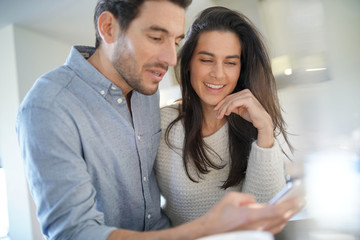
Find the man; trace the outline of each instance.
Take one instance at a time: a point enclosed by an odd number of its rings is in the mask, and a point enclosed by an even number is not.
[[[51,239],[171,239],[192,239],[211,234],[241,229],[261,229],[278,232],[292,214],[298,210],[293,200],[274,206],[263,206],[255,204],[253,198],[247,195],[233,193],[228,195],[206,215],[194,221],[178,227],[167,229],[170,225],[168,219],[162,212],[160,206],[160,196],[153,170],[153,165],[161,132],[160,127],[158,85],[169,67],[176,64],[176,47],[184,35],[184,9],[190,4],[191,0],[149,0],[145,1],[115,0],[100,0],[95,10],[95,23],[97,32],[96,49],[88,47],[74,47],[64,65],[40,77],[26,97],[19,110],[17,122],[17,130],[24,160],[26,172],[31,192],[37,207],[37,214],[41,224],[43,233]]]

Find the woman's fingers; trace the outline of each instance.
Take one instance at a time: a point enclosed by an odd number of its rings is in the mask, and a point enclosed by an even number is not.
[[[217,116],[218,119],[222,119],[225,116],[229,116],[232,112],[240,116],[246,120],[252,123],[257,129],[266,127],[272,124],[271,118],[270,117],[262,105],[248,89],[246,89],[241,91],[227,96],[221,101],[217,105],[213,110],[218,111]]]
[[[242,115],[247,112],[247,110],[249,103],[254,97],[251,93],[250,91],[245,91],[245,90],[226,96],[222,101],[221,100],[213,110],[218,111],[217,118],[220,119],[231,114],[233,112],[241,116],[242,113]]]

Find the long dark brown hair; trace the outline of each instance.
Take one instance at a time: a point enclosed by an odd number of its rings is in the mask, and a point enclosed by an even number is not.
[[[188,176],[192,181],[197,182],[189,173],[189,164],[192,163],[196,168],[198,177],[209,172],[211,168],[214,169],[220,169],[224,167],[223,165],[217,165],[210,160],[208,154],[209,152],[218,156],[210,147],[206,145],[201,134],[203,118],[203,114],[200,99],[192,87],[190,79],[189,65],[200,35],[205,32],[212,31],[227,31],[235,33],[238,36],[241,43],[241,69],[239,78],[233,93],[240,91],[244,89],[249,89],[262,105],[271,117],[274,125],[274,129],[276,136],[282,134],[291,151],[292,147],[287,138],[286,125],[283,119],[278,99],[274,76],[273,77],[269,56],[259,33],[247,17],[240,13],[220,6],[208,8],[200,13],[191,26],[187,34],[186,40],[178,55],[179,64],[176,70],[182,93],[182,101],[179,110],[179,116],[173,121],[168,126],[165,133],[165,139],[169,147],[173,147],[169,140],[169,132],[175,123],[182,120],[184,125],[185,135],[183,150],[183,160],[186,172]],[[257,139],[257,130],[253,125],[236,114],[232,114],[227,117],[229,132],[230,170],[227,180],[223,184],[221,188],[225,189],[229,187],[239,185],[244,178],[252,142]]]

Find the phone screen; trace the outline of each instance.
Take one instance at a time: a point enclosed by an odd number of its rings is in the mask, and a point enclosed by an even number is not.
[[[300,195],[304,193],[304,190],[302,180],[298,179],[296,180],[294,180],[287,183],[285,187],[276,194],[269,202],[269,204],[273,204],[281,202],[289,198]]]

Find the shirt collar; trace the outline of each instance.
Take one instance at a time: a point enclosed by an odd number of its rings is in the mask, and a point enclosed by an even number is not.
[[[111,86],[116,86],[100,72],[90,64],[87,60],[96,50],[94,47],[84,46],[73,46],[67,59],[65,64],[70,68],[78,75],[80,79],[84,80],[87,83],[99,93],[104,97],[110,92]]]

